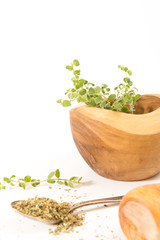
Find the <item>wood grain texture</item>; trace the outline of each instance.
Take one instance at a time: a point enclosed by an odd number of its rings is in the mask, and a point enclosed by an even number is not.
[[[152,185],[147,185],[136,188],[132,190],[128,193],[125,196],[122,200],[119,207],[119,218],[121,227],[124,233],[128,240],[159,240],[160,238],[160,184],[150,184]]]
[[[72,109],[70,112],[70,119],[72,135],[79,152],[88,164],[95,172],[104,177],[117,180],[139,180],[148,178],[160,172],[160,95],[156,94],[157,95],[143,95],[137,102],[135,111],[139,114],[130,114],[118,112],[82,105]],[[151,113],[151,108],[154,110]]]

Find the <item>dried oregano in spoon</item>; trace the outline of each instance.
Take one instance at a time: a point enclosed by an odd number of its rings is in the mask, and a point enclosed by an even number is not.
[[[52,184],[56,183],[71,187],[72,189],[74,186],[74,184],[78,184],[81,183],[82,177],[80,177],[74,176],[69,179],[65,179],[60,177],[60,170],[58,169],[55,170],[57,171],[52,171],[48,176],[47,178],[43,180],[32,178],[32,177],[28,175],[23,178],[16,179],[16,176],[14,175],[13,174],[10,178],[6,177],[3,178],[3,182],[0,182],[0,190],[3,189],[3,190],[6,189],[6,185],[9,184],[12,186],[18,186],[24,189],[26,189],[27,184],[28,185],[32,185],[30,186],[35,187],[38,185],[43,182],[48,182],[46,183]]]
[[[72,231],[75,227],[80,226],[83,224],[84,219],[84,215],[81,215],[77,213],[68,213],[70,209],[71,205],[71,204],[67,202],[59,203],[51,199],[47,198],[42,198],[34,197],[36,198],[31,198],[27,200],[22,200],[13,202],[11,207],[15,209],[19,212],[28,216],[37,218],[48,221],[60,221],[55,230],[49,229],[49,232],[54,234],[58,234],[62,232],[68,232]]]
[[[77,101],[78,103],[83,102],[88,105],[93,106],[98,108],[109,109],[115,111],[131,113],[135,112],[134,111],[135,102],[139,99],[140,95],[134,92],[139,90],[131,85],[133,85],[133,83],[130,78],[132,74],[132,72],[126,67],[119,65],[118,68],[125,72],[125,76],[123,79],[123,83],[121,83],[116,87],[114,88],[114,92],[110,94],[110,89],[107,84],[103,84],[100,86],[95,86],[95,84],[88,81],[82,78],[80,78],[80,70],[74,68],[80,65],[79,61],[75,59],[71,64],[66,66],[66,69],[73,72],[73,76],[71,79],[73,83],[73,87],[67,90],[65,94],[68,98],[67,100],[63,100],[61,99],[57,101],[57,103],[61,103],[64,107],[70,106],[72,101]]]

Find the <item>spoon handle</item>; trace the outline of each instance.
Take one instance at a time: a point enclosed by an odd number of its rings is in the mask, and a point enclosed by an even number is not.
[[[69,211],[70,212],[71,212],[76,209],[82,207],[92,205],[98,204],[111,203],[120,203],[121,199],[122,201],[123,196],[116,196],[118,197],[113,197],[98,199],[85,201],[72,205],[72,206]]]

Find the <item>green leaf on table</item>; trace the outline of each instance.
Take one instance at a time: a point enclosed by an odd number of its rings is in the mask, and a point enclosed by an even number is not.
[[[31,184],[34,188],[35,187],[40,184],[40,180],[38,179],[33,179],[31,180]]]
[[[81,176],[78,180],[79,183],[82,179],[82,178]]]
[[[55,175],[55,172],[53,170],[48,176],[47,178],[50,179]]]
[[[74,186],[72,182],[70,181],[69,180],[68,185],[69,187],[74,188]]]
[[[56,182],[56,181],[52,179],[48,179],[47,182],[53,184]]]
[[[55,172],[55,174],[56,178],[60,178],[60,170],[58,168]]]
[[[19,188],[20,187],[24,189],[26,188],[26,187],[25,183],[20,182],[19,184]]]
[[[5,177],[3,179],[5,182],[10,183],[11,180],[9,178]]]
[[[31,176],[28,175],[24,177],[24,181],[26,182],[30,182],[31,180]]]
[[[79,178],[75,176],[73,177],[72,177],[68,180],[71,181],[76,182],[78,179]]]

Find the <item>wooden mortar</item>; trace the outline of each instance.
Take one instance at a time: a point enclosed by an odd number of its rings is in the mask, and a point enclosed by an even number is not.
[[[121,227],[124,233],[128,240],[160,240],[160,184],[151,184],[153,185],[148,185],[139,187],[132,190],[128,193],[125,196],[122,200],[120,204],[119,211],[119,218]]]
[[[136,102],[135,109],[135,114],[131,114],[102,109],[84,105],[71,109],[70,114],[71,131],[76,145],[81,155],[88,164],[95,172],[104,177],[117,180],[140,180],[148,178],[160,172],[160,94],[156,94],[154,95],[144,95]]]

